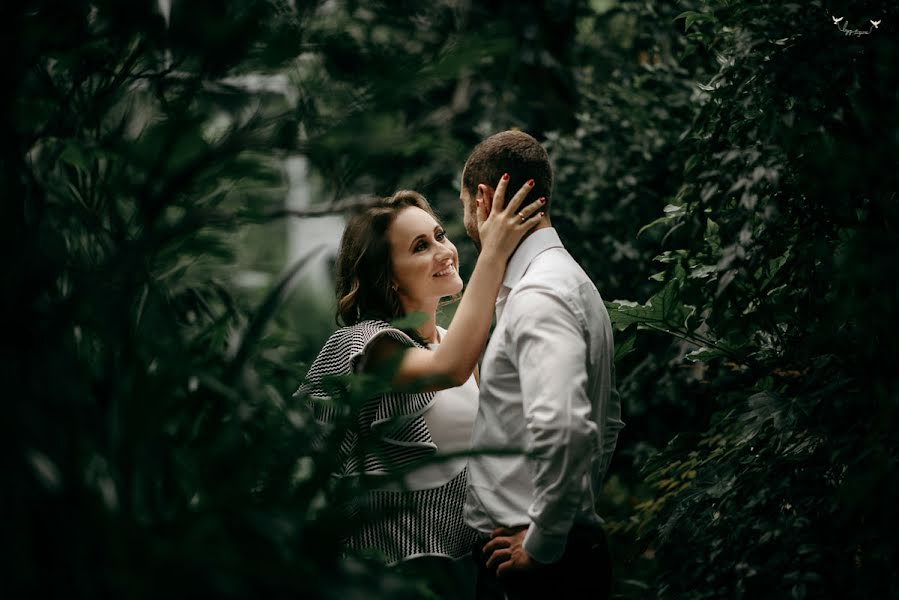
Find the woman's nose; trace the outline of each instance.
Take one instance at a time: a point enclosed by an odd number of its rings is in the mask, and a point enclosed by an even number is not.
[[[454,255],[451,249],[442,245],[435,254],[436,259],[440,262],[452,259]]]

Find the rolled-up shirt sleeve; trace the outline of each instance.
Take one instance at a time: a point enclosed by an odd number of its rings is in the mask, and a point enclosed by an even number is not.
[[[506,306],[511,354],[517,361],[527,432],[526,447],[533,469],[535,495],[527,513],[531,520],[523,545],[529,556],[542,564],[556,562],[563,554],[568,535],[582,500],[581,493],[584,476],[591,467],[591,457],[598,451],[597,426],[591,418],[592,405],[588,395],[587,344],[581,319],[556,290],[536,288],[522,291]]]

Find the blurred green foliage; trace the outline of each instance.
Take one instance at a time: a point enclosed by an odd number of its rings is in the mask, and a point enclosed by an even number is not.
[[[895,337],[886,332],[896,323],[899,297],[891,276],[896,262],[897,175],[899,100],[896,74],[885,67],[896,60],[896,45],[867,21],[896,19],[896,5],[876,2],[787,4],[711,1],[678,17],[686,32],[685,56],[713,55],[716,65],[689,70],[697,88],[692,114],[669,158],[675,163],[664,215],[646,231],[662,230],[659,282],[646,303],[613,302],[613,320],[620,330],[644,329],[663,332],[684,341],[681,363],[696,363],[685,379],[697,377],[706,391],[697,397],[714,400],[712,418],[682,430],[643,470],[654,491],[620,531],[638,531],[654,558],[654,596],[668,598],[771,597],[896,597],[894,504],[899,490],[890,474],[897,463]],[[847,36],[833,25],[840,14],[871,35]]]
[[[304,264],[283,265],[285,158],[305,155],[316,179],[316,210],[340,210],[340,199],[410,187],[424,192],[445,217],[468,270],[476,257],[463,237],[457,197],[460,165],[476,142],[495,131],[517,126],[545,140],[556,167],[554,224],[608,301],[618,333],[616,361],[628,428],[623,431],[600,508],[610,523],[619,598],[890,597],[898,595],[895,571],[896,438],[897,208],[897,50],[890,32],[899,8],[873,0],[788,3],[712,0],[671,3],[618,0],[462,3],[233,1],[164,2],[9,1],[0,10],[5,54],[0,173],[6,263],[2,376],[9,400],[0,426],[5,442],[3,596],[180,596],[419,597],[422,587],[368,559],[341,559],[338,538],[350,525],[336,509],[347,492],[328,483],[329,451],[314,446],[315,429],[293,391],[333,322],[294,289]],[[255,293],[235,285],[235,273],[250,266],[271,271],[276,283]],[[883,23],[868,35],[846,36],[831,20],[842,15],[854,29],[873,18]],[[365,394],[359,382],[347,381],[350,404]]]

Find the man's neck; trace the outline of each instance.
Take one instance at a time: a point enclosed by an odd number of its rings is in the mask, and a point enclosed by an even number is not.
[[[545,216],[541,218],[541,223],[532,229],[523,236],[522,240],[523,240],[530,236],[535,232],[541,230],[554,227],[553,226],[549,215],[545,215]]]
[[[549,215],[547,215],[541,219],[543,222],[532,229],[524,235],[515,250],[510,256],[509,261],[511,258],[524,241],[538,231],[550,228],[552,228],[552,224]]]

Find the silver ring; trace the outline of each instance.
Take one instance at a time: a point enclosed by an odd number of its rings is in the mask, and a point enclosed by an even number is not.
[[[521,222],[524,223],[526,221],[526,217],[520,212],[518,212],[517,215],[521,218]]]

